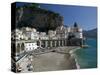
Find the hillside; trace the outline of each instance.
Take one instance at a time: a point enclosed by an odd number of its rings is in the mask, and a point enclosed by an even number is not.
[[[94,29],[86,31],[83,31],[83,35],[87,38],[97,38],[97,28]]]
[[[37,29],[38,31],[47,32],[49,31],[47,30],[53,30],[57,27],[61,25],[62,25],[63,17],[62,19],[62,15],[61,17],[60,14],[47,10],[37,7],[31,6],[23,6],[21,7],[17,7],[16,10],[16,26],[17,28],[26,27],[33,27]]]

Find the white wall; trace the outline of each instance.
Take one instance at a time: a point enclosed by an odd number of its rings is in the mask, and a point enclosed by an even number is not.
[[[25,43],[25,51],[31,51],[37,49],[37,44],[35,43]]]
[[[83,34],[78,32],[74,33],[76,38],[83,38]]]

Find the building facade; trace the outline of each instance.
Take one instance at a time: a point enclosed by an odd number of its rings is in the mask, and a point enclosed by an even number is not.
[[[25,45],[25,50],[26,52],[35,50],[36,48],[37,50],[37,46],[38,47],[36,42],[26,42]]]
[[[58,27],[57,26],[56,30],[50,30],[49,29],[48,34],[45,32],[36,32],[38,31],[34,28],[24,27],[19,30],[20,29],[16,29],[13,33],[12,31],[12,39],[15,40],[16,40],[16,44],[15,46],[17,51],[15,52],[20,53],[24,51],[29,51],[36,50],[38,46],[39,47],[46,48],[56,47],[69,46],[73,46],[71,45],[75,46],[79,46],[82,45],[82,39],[83,37],[82,28],[77,27],[79,26],[65,27],[63,25]]]

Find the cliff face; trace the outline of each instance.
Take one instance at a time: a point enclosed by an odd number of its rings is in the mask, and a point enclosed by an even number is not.
[[[57,13],[55,13],[51,11],[36,7],[35,8],[33,7],[34,8],[30,7],[18,7],[20,8],[16,8],[16,26],[17,28],[26,27],[33,27],[37,29],[38,31],[47,32],[49,31],[47,30],[53,30],[57,27],[61,25],[62,25],[63,18]]]

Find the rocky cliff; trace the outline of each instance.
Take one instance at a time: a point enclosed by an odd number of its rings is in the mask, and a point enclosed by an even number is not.
[[[47,32],[49,31],[47,30],[53,30],[57,27],[61,25],[62,25],[63,17],[62,19],[62,15],[61,17],[60,14],[53,12],[49,10],[41,9],[43,8],[35,7],[23,6],[21,7],[16,7],[16,26],[17,28],[26,27],[33,27],[37,29],[38,31]]]

